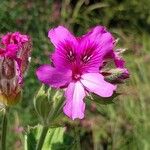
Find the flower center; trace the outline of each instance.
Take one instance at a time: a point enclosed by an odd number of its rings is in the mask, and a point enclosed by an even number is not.
[[[73,77],[74,80],[80,80],[81,76],[80,74],[74,74]]]
[[[80,80],[82,72],[80,67],[78,65],[74,65],[72,69],[72,79],[76,81],[79,80]]]

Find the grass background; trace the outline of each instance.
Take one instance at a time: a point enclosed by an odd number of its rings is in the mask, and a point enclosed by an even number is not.
[[[38,123],[38,119],[33,107],[33,97],[40,84],[37,80],[35,74],[36,68],[41,64],[49,62],[48,55],[53,48],[47,36],[48,29],[49,29],[58,25],[64,25],[71,29],[76,35],[80,35],[86,32],[91,27],[100,24],[105,26],[112,32],[114,36],[120,39],[118,46],[126,48],[127,50],[124,54],[125,59],[131,75],[129,80],[125,84],[120,86],[118,90],[123,93],[117,99],[116,104],[106,105],[93,105],[89,107],[86,113],[86,118],[82,122],[68,123],[70,129],[74,128],[74,124],[78,125],[81,145],[81,149],[86,150],[150,150],[150,89],[150,10],[150,0],[92,0],[94,1],[86,0],[23,0],[0,0],[0,34],[4,34],[7,32],[20,31],[31,36],[33,41],[32,61],[27,75],[25,79],[25,83],[23,93],[23,100],[11,110],[9,120],[11,123],[9,126],[8,140],[7,144],[8,150],[22,150],[24,138],[23,139],[22,129],[28,125],[34,125]],[[73,136],[70,131],[70,136]]]

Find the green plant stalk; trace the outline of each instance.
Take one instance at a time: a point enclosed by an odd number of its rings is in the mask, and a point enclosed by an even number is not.
[[[2,131],[1,142],[1,146],[2,150],[6,150],[6,143],[7,129],[7,120],[8,108],[5,108],[3,112],[3,116],[2,127]]]
[[[80,133],[78,128],[76,126],[75,128],[75,132],[76,144],[76,148],[77,150],[81,150],[80,137]]]
[[[42,131],[40,137],[40,138],[37,145],[36,150],[42,150],[42,147],[44,143],[48,130],[48,127],[47,126],[43,126]]]

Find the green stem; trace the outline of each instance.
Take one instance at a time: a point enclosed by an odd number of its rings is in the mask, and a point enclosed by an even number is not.
[[[48,127],[44,127],[43,125],[42,131],[40,137],[40,138],[37,145],[36,150],[42,150],[43,142],[44,144],[45,138],[46,136],[48,131]]]
[[[6,142],[7,128],[7,120],[8,108],[5,108],[3,114],[2,128],[2,132],[1,141],[1,146],[2,150],[6,150]]]
[[[75,127],[75,132],[76,144],[76,148],[77,150],[81,150],[80,138],[80,134],[79,129],[78,127]]]

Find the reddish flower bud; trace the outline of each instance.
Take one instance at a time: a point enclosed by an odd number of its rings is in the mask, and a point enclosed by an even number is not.
[[[21,92],[23,81],[23,76],[28,67],[28,64],[31,51],[31,44],[30,39],[29,37],[25,35],[22,35],[18,32],[14,32],[16,33],[9,33],[3,36],[2,36],[0,48],[0,102],[4,105],[11,105],[15,103],[19,100],[21,96]]]

